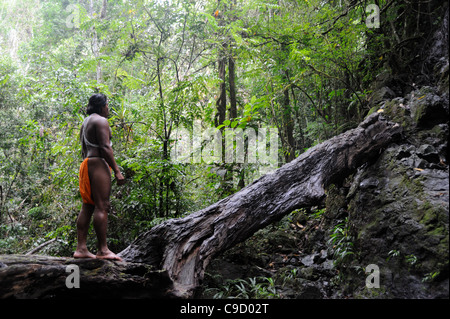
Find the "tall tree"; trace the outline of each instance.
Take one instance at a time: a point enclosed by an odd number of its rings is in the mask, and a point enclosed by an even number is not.
[[[215,18],[218,20],[218,25],[220,34],[219,37],[219,41],[222,41],[219,44],[217,61],[218,69],[218,77],[220,81],[219,86],[219,92],[218,97],[216,101],[217,112],[215,118],[215,123],[216,127],[223,124],[225,120],[226,116],[226,107],[227,103],[226,92],[226,75],[227,53],[228,44],[227,41],[227,34],[226,34],[224,13],[226,9],[226,4],[222,3],[222,0],[218,0],[217,9],[214,13]]]
[[[100,57],[100,46],[98,36],[95,25],[91,28],[92,36],[92,51],[97,62],[96,69],[96,79],[98,83],[102,82],[103,77],[101,64]],[[100,14],[96,13],[95,14],[94,0],[90,0],[89,5],[89,14],[92,19],[96,19],[97,15],[100,21],[106,18],[107,10],[107,0],[102,0],[102,5],[100,9]]]

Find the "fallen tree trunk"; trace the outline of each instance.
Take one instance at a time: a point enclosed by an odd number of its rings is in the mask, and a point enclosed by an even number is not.
[[[171,297],[172,282],[165,271],[156,270],[149,265],[132,263],[120,262],[97,259],[78,259],[62,257],[56,257],[33,255],[0,255],[0,299],[71,299],[88,298],[92,299],[119,298],[166,298]]]
[[[295,209],[317,205],[324,199],[326,186],[342,180],[362,164],[378,156],[383,148],[401,136],[401,127],[397,124],[387,121],[379,112],[370,116],[356,128],[344,133],[310,149],[296,159],[273,172],[262,177],[238,192],[206,208],[182,218],[169,220],[142,234],[124,250],[119,254],[124,260],[137,263],[145,263],[167,271],[174,284],[174,293],[180,297],[192,297],[204,276],[204,270],[213,257],[242,241],[248,238],[258,230],[278,220]]]

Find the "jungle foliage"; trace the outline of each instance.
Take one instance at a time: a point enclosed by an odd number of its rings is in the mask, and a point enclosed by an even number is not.
[[[382,68],[391,68],[394,57],[400,73],[406,62],[408,45],[413,45],[413,37],[426,37],[417,31],[410,32],[416,6],[424,10],[433,10],[415,1],[412,7],[403,1],[375,1],[380,11],[381,27],[372,27],[373,11],[367,9],[370,2],[359,0],[322,1],[318,0],[202,0],[109,0],[1,0],[0,9],[0,253],[24,253],[44,242],[56,238],[55,243],[45,248],[47,254],[70,255],[75,245],[75,221],[82,204],[78,191],[78,171],[81,160],[79,131],[89,96],[97,91],[108,95],[115,156],[128,181],[122,189],[113,185],[109,232],[111,250],[121,251],[138,234],[168,218],[178,217],[206,206],[238,190],[258,177],[263,163],[257,159],[257,163],[180,163],[170,156],[178,138],[176,129],[193,127],[198,120],[202,128],[219,127],[222,131],[228,128],[276,128],[279,133],[279,165],[290,161],[312,146],[356,126],[370,110],[370,84]],[[395,33],[385,36],[391,25]],[[395,55],[389,52],[396,46]],[[92,235],[91,246],[96,245]]]

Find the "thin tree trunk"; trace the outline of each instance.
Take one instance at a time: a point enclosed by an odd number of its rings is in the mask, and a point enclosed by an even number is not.
[[[232,54],[230,51],[229,64],[229,81],[230,101],[230,111],[229,116],[230,114],[230,120],[233,119],[237,118],[237,107],[236,94],[235,73],[235,62],[232,56],[230,55]]]
[[[219,97],[217,100],[216,104],[217,108],[217,112],[215,122],[216,127],[220,125],[225,121],[226,111],[226,86],[225,79],[226,71],[225,56],[221,55],[218,60],[218,76],[221,81],[219,89]]]
[[[92,51],[97,61],[96,72],[96,78],[97,82],[101,82],[102,80],[102,69],[101,64],[99,59],[100,55],[100,50],[98,40],[98,36],[94,26],[93,28],[92,26]],[[106,18],[107,0],[103,0],[100,15],[100,19],[102,19]],[[94,16],[94,5],[93,0],[90,0],[89,7],[89,14],[92,19]]]
[[[295,141],[293,135],[294,126],[294,122],[292,118],[292,111],[288,88],[285,88],[283,92],[283,99],[282,104],[283,108],[282,110],[283,114],[284,130],[286,135],[285,142],[286,140],[285,151],[285,159],[287,163],[291,161],[295,158]],[[288,81],[287,70],[286,72],[286,78]]]
[[[162,58],[157,58],[157,74],[161,111],[163,115],[164,127],[164,139],[162,140],[163,144],[163,150],[162,159],[164,163],[169,160],[168,142],[170,138],[170,132],[171,130],[168,124],[167,115],[165,107],[163,91],[161,79],[161,64]],[[167,191],[169,186],[168,182],[166,178],[167,170],[166,166],[162,167],[159,189],[159,217],[168,217],[168,193]],[[165,205],[164,202],[164,195],[165,197]]]
[[[218,76],[221,81],[219,89],[219,96],[216,102],[217,114],[216,112],[215,125],[216,127],[220,125],[225,121],[226,111],[226,64],[227,60],[226,56],[227,48],[227,42],[225,34],[224,37],[225,37],[221,46],[219,49],[218,60]],[[217,16],[219,26],[223,28],[224,22],[223,15],[219,12]],[[221,4],[221,0],[218,0],[218,7],[220,8]]]

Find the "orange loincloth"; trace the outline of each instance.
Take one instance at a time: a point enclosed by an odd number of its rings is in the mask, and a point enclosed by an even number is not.
[[[79,174],[79,188],[83,203],[94,205],[95,205],[94,201],[92,200],[91,191],[90,181],[88,171],[88,158],[85,158],[80,167]]]

